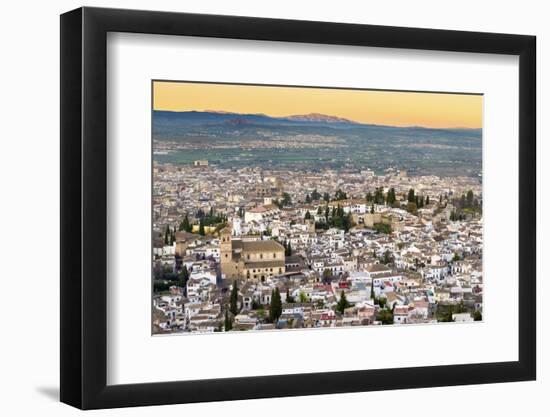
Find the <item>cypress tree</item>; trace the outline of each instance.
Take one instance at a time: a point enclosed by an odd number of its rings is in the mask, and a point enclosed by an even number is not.
[[[230,318],[229,317],[228,311],[226,309],[225,313],[225,317],[224,326],[225,331],[230,331],[232,328],[232,322]]]
[[[272,294],[269,313],[269,317],[271,322],[275,322],[278,320],[282,313],[282,305],[280,293],[278,287],[276,287],[272,292]]]
[[[230,311],[233,315],[237,315],[239,311],[238,308],[238,290],[237,281],[234,281],[232,290],[230,296]]]
[[[344,313],[344,310],[350,306],[350,304],[347,299],[344,292],[342,290],[341,295],[339,302],[337,303],[336,310],[342,314]]]

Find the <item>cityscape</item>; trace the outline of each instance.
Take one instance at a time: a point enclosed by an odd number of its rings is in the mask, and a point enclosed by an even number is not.
[[[481,123],[476,119],[445,120],[449,127],[415,125],[418,115],[402,122],[359,120],[347,116],[338,100],[346,99],[346,90],[326,91],[317,105],[305,100],[312,88],[296,88],[294,107],[304,112],[279,115],[270,106],[280,98],[275,87],[155,82],[153,115],[152,262],[152,334],[163,334],[305,329],[482,321],[483,309],[483,241],[481,147]],[[456,100],[468,100],[468,111],[481,115],[481,96],[459,97],[448,93],[425,97],[454,116],[459,112]],[[184,88],[199,90],[204,86],[209,91],[218,87],[228,99],[246,105],[246,98],[236,89],[248,88],[246,96],[259,111],[235,108],[220,100],[221,92],[204,95],[199,107]],[[164,100],[162,90],[181,91],[190,101],[187,107]],[[367,91],[359,92],[356,99],[382,106],[383,100]],[[337,107],[324,109],[325,102]]]

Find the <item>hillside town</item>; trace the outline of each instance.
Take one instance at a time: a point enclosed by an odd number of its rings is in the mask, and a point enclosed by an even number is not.
[[[353,168],[307,170],[263,167],[223,168],[207,160],[198,160],[191,164],[153,163],[153,299],[152,332],[156,334],[316,328],[351,326],[394,325],[481,321],[483,311],[482,252],[483,248],[482,189],[480,178],[472,176],[456,177],[414,176],[396,168],[389,168],[383,172]]]

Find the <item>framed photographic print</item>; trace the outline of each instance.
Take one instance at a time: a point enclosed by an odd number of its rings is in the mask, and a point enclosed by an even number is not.
[[[535,38],[530,36],[145,11],[82,8],[61,15],[61,401],[85,409],[533,380],[536,374]]]

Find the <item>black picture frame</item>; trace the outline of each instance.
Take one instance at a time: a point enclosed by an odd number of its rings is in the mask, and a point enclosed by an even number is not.
[[[536,378],[536,58],[536,38],[532,36],[288,20],[163,12],[93,8],[84,7],[61,15],[61,229],[61,401],[82,409],[88,409],[339,393],[532,380]],[[317,373],[107,386],[107,284],[106,280],[107,206],[107,121],[106,98],[107,91],[106,50],[107,32],[119,32],[327,44],[516,55],[519,59],[519,279],[519,361],[507,362]]]

